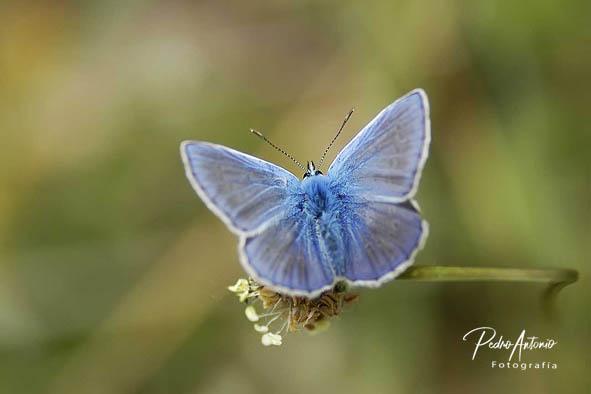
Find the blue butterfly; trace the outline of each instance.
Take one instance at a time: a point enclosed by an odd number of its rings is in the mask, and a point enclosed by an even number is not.
[[[353,285],[375,287],[396,277],[412,264],[417,253],[424,246],[428,233],[428,223],[420,218],[418,205],[413,199],[427,158],[431,138],[428,100],[424,90],[416,89],[386,107],[347,144],[334,160],[325,175],[309,162],[302,181],[286,170],[268,162],[223,146],[205,142],[185,141],[181,144],[181,154],[189,181],[200,198],[239,238],[238,248],[240,261],[246,272],[258,282],[280,293],[312,298],[334,287],[337,281],[344,280]],[[260,133],[252,131],[268,142]]]

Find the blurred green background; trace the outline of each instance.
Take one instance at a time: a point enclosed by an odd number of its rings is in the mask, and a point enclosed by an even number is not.
[[[370,393],[582,393],[588,390],[590,357],[589,258],[591,252],[591,198],[589,108],[591,101],[590,3],[581,1],[299,1],[207,1],[3,2],[0,6],[0,393],[302,393],[307,392]],[[227,145],[277,163],[300,175],[300,169],[247,132],[255,127],[301,161],[318,158],[351,107],[357,109],[328,159],[385,105],[417,86],[427,90],[432,108],[433,143],[418,197],[432,231],[425,250],[418,257],[419,264],[576,268],[582,273],[580,281],[562,291],[557,300],[557,319],[547,321],[538,299],[544,286],[532,284],[429,284],[395,281],[375,290],[361,290],[361,298],[321,335],[289,334],[280,348],[264,348],[236,300],[224,288],[243,275],[236,256],[235,239],[194,194],[185,178],[177,147],[183,139],[205,140]],[[491,370],[490,360],[504,360],[509,354],[484,350],[472,361],[473,346],[460,340],[467,331],[480,326],[492,326],[507,339],[515,340],[521,332],[559,341],[553,350],[524,353],[525,362],[558,362],[558,370]]]

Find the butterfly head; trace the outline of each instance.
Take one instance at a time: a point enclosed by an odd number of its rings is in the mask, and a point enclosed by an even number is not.
[[[305,179],[312,176],[323,175],[323,174],[321,171],[317,170],[313,161],[308,161],[307,166],[307,170],[305,174],[303,175],[303,179]]]

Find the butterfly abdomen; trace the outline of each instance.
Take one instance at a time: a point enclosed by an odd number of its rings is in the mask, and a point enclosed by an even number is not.
[[[326,261],[329,264],[336,275],[342,275],[344,270],[344,264],[343,223],[342,214],[347,211],[345,206],[346,202],[345,194],[331,182],[331,177],[320,175],[307,178],[301,183],[305,194],[304,212],[305,212],[308,220],[312,221],[317,235],[320,248],[322,251]]]

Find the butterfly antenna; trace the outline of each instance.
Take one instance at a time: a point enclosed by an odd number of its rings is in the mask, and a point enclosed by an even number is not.
[[[319,162],[318,167],[319,168],[320,168],[328,152],[340,134],[344,127],[347,122],[353,113],[354,112],[354,108],[349,111],[344,120],[340,128],[337,133],[328,146],[325,150]]]
[[[260,138],[271,146],[275,149],[282,153],[289,158],[305,172],[307,171],[302,165],[301,163],[297,161],[294,157],[277,146],[270,141],[261,133],[256,130],[252,129],[250,129],[251,132]]]

